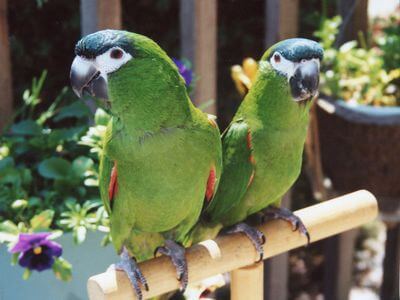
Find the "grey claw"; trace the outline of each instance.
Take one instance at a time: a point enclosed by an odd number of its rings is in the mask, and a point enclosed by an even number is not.
[[[264,234],[262,232],[255,228],[250,226],[245,223],[238,223],[226,231],[226,233],[243,233],[247,236],[254,246],[260,257],[257,261],[258,262],[262,261],[264,256],[264,251],[262,245],[266,243],[266,238]]]
[[[142,290],[139,283],[144,287],[147,292],[149,289],[146,279],[142,273],[135,259],[131,258],[126,248],[124,246],[121,256],[121,261],[115,264],[115,269],[120,270],[125,272],[131,282],[138,300],[143,300],[143,295]]]
[[[282,208],[274,207],[268,207],[263,211],[264,215],[264,219],[281,219],[286,221],[290,223],[292,226],[293,231],[298,231],[302,234],[307,238],[307,245],[311,244],[310,243],[310,235],[307,229],[301,219],[288,209],[286,208],[280,207]]]
[[[177,280],[180,282],[181,286],[180,290],[183,292],[186,290],[188,283],[188,271],[187,264],[185,256],[185,248],[182,246],[171,240],[166,240],[164,246],[158,247],[155,251],[155,255],[158,253],[168,256],[173,264],[176,270],[177,274]]]

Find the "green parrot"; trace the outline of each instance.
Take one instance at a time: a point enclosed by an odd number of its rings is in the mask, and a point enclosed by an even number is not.
[[[151,258],[157,253],[169,256],[177,271],[177,276],[184,291],[189,280],[184,248],[190,244],[189,232],[197,222],[204,205],[211,201],[216,190],[220,176],[222,163],[220,133],[214,121],[204,113],[194,107],[188,96],[183,78],[179,75],[177,67],[162,49],[153,41],[145,36],[124,31],[104,30],[86,36],[77,43],[75,50],[76,56],[72,64],[70,76],[72,88],[79,97],[85,92],[104,100],[112,117],[107,127],[100,159],[99,181],[101,197],[110,216],[112,242],[121,257],[121,262],[115,265],[116,269],[125,271],[131,281],[138,299],[142,298],[141,285],[148,289],[147,283],[138,266],[138,262]]]
[[[318,91],[319,83],[319,66],[323,56],[323,49],[318,43],[307,39],[296,38],[282,41],[274,45],[265,52],[259,64],[259,69],[255,82],[239,108],[228,128],[222,133],[223,171],[217,191],[213,200],[204,212],[202,219],[193,231],[194,238],[198,240],[211,237],[209,233],[225,227],[229,233],[240,232],[245,233],[255,246],[262,260],[263,254],[262,245],[265,241],[264,234],[245,223],[240,223],[250,216],[260,212],[266,217],[284,219],[305,234],[309,243],[309,234],[300,219],[287,209],[280,207],[282,196],[287,192],[299,175],[301,169],[303,149],[308,125],[310,107]]]

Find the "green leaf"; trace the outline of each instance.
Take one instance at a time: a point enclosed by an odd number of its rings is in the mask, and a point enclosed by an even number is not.
[[[52,222],[54,215],[54,211],[49,209],[43,211],[39,214],[34,216],[30,221],[31,228],[35,231],[41,230],[44,229],[48,229]]]
[[[28,205],[28,201],[24,199],[18,199],[13,202],[12,201],[11,207],[12,209],[17,210],[24,208]]]
[[[56,230],[52,231],[52,232],[50,236],[48,236],[48,240],[49,239],[53,240],[58,238],[62,236],[63,235],[63,231],[61,230]]]
[[[19,232],[19,231],[18,227],[11,221],[7,220],[0,223],[0,244],[3,243],[9,243],[14,242],[17,240]]]
[[[80,135],[82,135],[87,127],[81,126],[75,126],[77,127],[65,128],[57,129],[53,129],[49,135],[49,142],[51,145],[56,144],[54,145],[60,144],[65,141],[69,141],[73,140],[75,141],[79,140]]]
[[[38,206],[40,205],[42,201],[41,202],[41,198],[33,196],[31,197],[29,197],[28,200],[28,205],[31,206]]]
[[[17,235],[19,234],[19,230],[16,224],[9,220],[7,220],[0,223],[0,231],[3,232],[12,234]]]
[[[28,186],[32,181],[32,174],[30,169],[26,168],[22,169],[20,173],[21,173],[21,177],[22,183],[23,185]]]
[[[13,265],[13,266],[17,264],[18,263],[19,253],[13,253],[11,257],[11,265]]]
[[[28,269],[26,268],[24,272],[22,277],[24,280],[28,280],[30,278],[31,274],[31,273],[30,269]]]
[[[69,176],[71,170],[71,166],[70,162],[62,158],[58,158],[54,157],[52,158],[46,159],[41,162],[38,167],[39,174],[46,178],[51,179],[63,179]]]
[[[11,129],[12,133],[17,134],[33,136],[31,135],[37,135],[41,134],[42,128],[35,121],[31,120],[24,120],[20,122],[12,125]]]
[[[86,171],[92,169],[94,165],[94,163],[92,159],[91,159],[87,157],[81,156],[77,158],[72,162],[72,169],[75,175],[79,177],[84,177]]]
[[[107,234],[102,238],[101,242],[101,246],[105,247],[106,246],[111,242],[111,236],[108,234]]]
[[[111,118],[109,114],[106,113],[103,109],[99,108],[96,110],[95,117],[95,124],[97,125],[101,125],[106,126]]]
[[[59,121],[68,118],[72,117],[73,118],[79,118],[90,115],[90,111],[88,107],[82,102],[84,101],[76,101],[71,104],[62,108],[58,114],[53,118],[55,121]]]
[[[54,263],[52,267],[54,273],[57,279],[64,281],[70,281],[72,278],[72,267],[70,263],[64,259],[60,257],[61,258],[56,258]]]
[[[14,167],[14,159],[11,157],[7,157],[5,158],[0,160],[0,170],[2,170]]]
[[[75,227],[73,231],[73,235],[74,241],[78,244],[80,244],[84,242],[86,238],[86,236],[87,230],[85,226],[77,226],[79,227]]]

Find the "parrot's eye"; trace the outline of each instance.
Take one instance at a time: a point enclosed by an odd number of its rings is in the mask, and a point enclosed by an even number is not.
[[[281,59],[281,56],[278,54],[274,54],[274,60],[276,63],[280,63]]]
[[[306,59],[302,59],[301,62],[301,63],[305,63],[307,60]]]
[[[122,58],[123,54],[123,51],[119,49],[113,49],[110,53],[110,57],[114,59],[118,59]]]
[[[273,68],[281,74],[285,76],[289,79],[294,73],[296,67],[294,62],[290,60],[285,58],[282,54],[278,52],[274,52],[270,58],[270,63]]]

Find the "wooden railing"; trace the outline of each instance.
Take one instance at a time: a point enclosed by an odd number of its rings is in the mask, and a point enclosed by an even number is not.
[[[195,282],[220,273],[231,272],[231,297],[235,300],[244,300],[248,299],[257,300],[263,299],[263,263],[254,264],[258,256],[251,242],[242,234],[221,236],[215,239],[203,242],[188,249],[187,256],[190,282]],[[377,202],[374,196],[367,191],[362,190],[296,211],[295,214],[301,218],[308,229],[311,236],[311,243],[351,229],[371,221],[377,216],[378,212]],[[104,273],[93,276],[88,281],[88,292],[90,300],[99,300],[136,299],[130,283],[124,272],[110,270]],[[144,293],[146,299],[178,289],[178,283],[175,270],[167,256],[162,256],[143,262],[139,265],[148,282],[150,290]],[[271,221],[258,227],[267,236],[267,241],[264,247],[265,259],[288,251],[306,244],[306,239],[299,232],[293,232],[291,226],[283,221]]]

